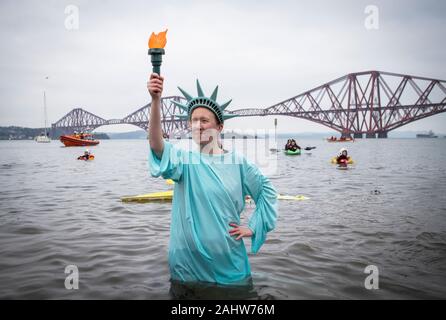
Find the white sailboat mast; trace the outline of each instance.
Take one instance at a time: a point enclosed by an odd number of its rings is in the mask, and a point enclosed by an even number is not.
[[[44,105],[44,126],[45,126],[44,128],[45,136],[47,136],[47,116],[46,99],[46,93],[44,90],[44,97],[43,95]]]

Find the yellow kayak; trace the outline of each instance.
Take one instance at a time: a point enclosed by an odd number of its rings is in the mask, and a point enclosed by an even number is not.
[[[331,163],[333,164],[337,164],[337,157],[333,157],[332,159],[331,157]],[[350,157],[348,161],[347,160],[347,164],[354,164],[354,162],[352,158]]]
[[[167,201],[171,201],[173,197],[173,190],[169,190],[167,191],[158,192],[152,193],[133,196],[123,197],[121,199],[122,202],[146,202]],[[301,195],[296,196],[284,195],[278,195],[278,200],[290,200],[299,201],[308,200],[309,198],[305,196]],[[252,200],[248,198],[246,200],[248,203]]]
[[[280,195],[279,193],[278,198],[278,200],[292,200],[299,201],[308,200],[309,198],[305,196],[301,195],[294,196],[286,195]]]
[[[122,202],[143,202],[164,201],[171,201],[173,197],[173,190],[167,190],[169,191],[164,191],[152,193],[133,196],[123,197],[121,199]]]

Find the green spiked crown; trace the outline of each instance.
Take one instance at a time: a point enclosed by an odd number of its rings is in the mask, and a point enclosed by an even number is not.
[[[218,90],[218,85],[214,90],[210,97],[206,97],[197,78],[197,88],[198,96],[194,98],[188,93],[186,91],[179,87],[178,88],[187,100],[187,104],[185,105],[180,103],[176,101],[172,101],[175,105],[179,107],[181,110],[186,112],[188,114],[176,114],[175,116],[183,120],[190,119],[192,113],[195,108],[200,107],[204,107],[208,109],[214,113],[218,119],[219,123],[223,123],[227,119],[232,118],[238,116],[235,114],[230,114],[224,113],[225,108],[231,103],[232,99],[225,103],[221,105],[216,102]]]

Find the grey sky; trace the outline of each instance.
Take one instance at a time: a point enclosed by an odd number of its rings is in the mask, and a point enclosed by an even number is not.
[[[194,81],[198,77],[208,94],[218,83],[221,102],[234,98],[230,109],[250,107],[266,107],[348,73],[373,69],[442,79],[446,79],[444,31],[446,24],[446,1],[316,1],[155,1],[15,1],[1,0],[0,5],[1,42],[0,59],[0,125],[43,126],[42,97],[44,88],[47,92],[49,123],[55,122],[74,107],[81,107],[106,119],[123,117],[150,101],[145,85],[151,68],[147,50],[147,40],[152,31],[157,32],[169,28],[162,73],[166,78],[164,95],[178,95],[177,85],[195,93]],[[399,130],[432,130],[446,133],[446,113],[406,125]],[[324,126],[303,120],[281,117],[279,123],[279,131],[328,131]],[[242,118],[228,121],[225,128],[273,128],[273,118]],[[371,3],[380,9],[379,30],[368,30],[364,27],[365,7]],[[79,7],[79,30],[65,29],[65,9],[69,4]],[[107,126],[98,131],[133,131],[136,127],[123,128]]]

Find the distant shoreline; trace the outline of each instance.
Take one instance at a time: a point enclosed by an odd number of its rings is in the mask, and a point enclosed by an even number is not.
[[[377,138],[373,139],[365,138],[361,138],[355,139],[356,141],[371,140],[419,140],[423,141],[440,140],[445,140],[446,136],[440,136],[437,138],[429,138],[403,137],[389,137],[385,139],[379,139]],[[315,136],[309,136],[301,137],[297,136],[293,136],[289,138],[297,139],[297,141],[302,140],[325,140],[327,139]],[[103,139],[95,138],[98,140],[102,140],[125,141],[134,141],[138,140],[143,141],[147,139],[139,138],[115,138]],[[261,137],[256,137],[258,138],[250,137],[244,138],[240,137],[236,137],[232,138],[231,137],[227,137],[222,140],[264,140],[267,138]],[[0,142],[5,141],[30,141],[34,142],[34,138],[20,139],[5,139],[0,137]],[[185,137],[179,139],[175,138],[168,139],[172,141],[188,140],[190,138],[183,138]],[[287,140],[287,138],[281,137],[277,139],[282,141]],[[59,139],[51,139],[54,141],[59,141]]]
[[[7,127],[0,127],[0,140],[32,140],[37,136],[44,132],[44,128],[31,128],[15,126],[9,126]],[[136,131],[124,132],[117,133],[97,132],[93,133],[96,138],[101,140],[105,139],[118,140],[147,140],[147,133],[141,129]],[[325,139],[332,136],[339,136],[339,133],[327,132],[303,132],[299,133],[277,133],[277,139],[287,139],[291,138],[298,139]],[[390,131],[388,138],[391,139],[422,139],[416,137],[417,134],[424,133],[428,131],[408,131],[394,132]],[[246,139],[255,139],[255,137],[252,133],[244,135],[233,131],[228,131],[224,133],[224,139]],[[58,139],[61,133],[58,132],[54,133],[49,129],[53,140]],[[446,138],[446,134],[437,133],[438,138],[429,138],[432,139],[439,139]],[[265,139],[266,137],[258,134],[257,139]],[[171,140],[178,140],[175,138],[171,138]],[[275,138],[272,135],[271,138]]]
[[[35,137],[40,135],[45,132],[45,128],[31,128],[15,126],[11,126],[7,127],[0,127],[0,140],[34,140]],[[47,128],[47,132],[52,140],[57,140],[62,133],[58,131],[54,132],[51,128]],[[111,139],[108,135],[100,133],[94,133],[93,136],[96,139]]]

